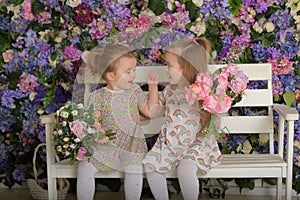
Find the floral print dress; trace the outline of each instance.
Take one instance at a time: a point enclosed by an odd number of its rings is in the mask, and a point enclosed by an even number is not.
[[[105,87],[97,90],[91,94],[89,105],[93,104],[94,108],[101,111],[102,125],[105,130],[111,130],[116,132],[116,138],[105,144],[98,144],[94,148],[94,152],[91,161],[98,170],[112,170],[110,169],[129,172],[135,172],[135,166],[140,166],[142,165],[141,161],[147,151],[147,147],[144,135],[140,126],[140,120],[138,107],[146,102],[146,97],[139,85],[133,84],[130,90],[112,91]]]
[[[150,151],[146,155],[143,161],[146,171],[155,171],[163,173],[166,173],[174,169],[182,159],[189,159],[195,162],[199,169],[200,173],[206,174],[209,169],[220,162],[222,158],[217,142],[213,136],[199,134],[199,130],[201,129],[200,118],[200,110],[197,104],[191,105],[188,104],[183,91],[178,90],[174,91],[168,85],[161,94],[160,99],[161,104],[165,107],[165,113],[166,119],[159,136],[156,142]]]

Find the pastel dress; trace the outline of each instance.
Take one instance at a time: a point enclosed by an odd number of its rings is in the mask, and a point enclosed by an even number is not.
[[[135,84],[128,90],[114,91],[104,87],[92,92],[89,103],[94,105],[94,109],[101,111],[102,125],[105,130],[111,130],[116,132],[116,138],[105,144],[98,144],[94,148],[94,152],[91,161],[98,170],[111,170],[111,169],[128,172],[136,172],[135,165],[138,169],[142,165],[141,161],[147,151],[147,147],[143,132],[140,126],[140,119],[138,107],[146,102],[146,97],[139,85]]]
[[[158,138],[152,149],[148,152],[143,160],[143,163],[145,167],[145,171],[154,171],[162,173],[166,173],[176,168],[180,160],[187,159],[194,161],[198,167],[201,174],[206,174],[211,167],[218,164],[223,159],[216,140],[214,136],[200,134],[199,131],[201,129],[200,118],[200,110],[198,104],[189,105],[182,90],[172,90],[168,85],[160,95],[160,102],[165,108],[165,121]]]

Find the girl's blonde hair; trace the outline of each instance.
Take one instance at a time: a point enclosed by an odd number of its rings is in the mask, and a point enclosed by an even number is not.
[[[202,73],[207,71],[208,69],[209,57],[211,49],[209,41],[203,38],[197,38],[193,40],[189,39],[183,39],[175,43],[170,46],[166,53],[171,53],[175,55],[177,59],[178,64],[182,67],[183,71],[183,75],[191,85],[194,81],[195,81],[197,73],[200,72]]]
[[[116,63],[123,57],[136,58],[134,53],[127,47],[119,44],[115,44],[113,45],[108,45],[102,50],[96,48],[94,49],[88,54],[87,59],[87,64],[94,72],[98,74],[99,78],[101,78],[106,81],[106,73],[111,72],[115,72],[117,68]]]

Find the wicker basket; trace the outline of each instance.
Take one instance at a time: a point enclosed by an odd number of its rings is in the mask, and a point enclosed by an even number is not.
[[[43,183],[44,184],[47,184],[47,179],[38,179],[38,177],[36,167],[36,155],[39,148],[40,147],[45,145],[45,143],[42,143],[37,146],[34,153],[33,162],[33,168],[34,178],[36,179],[27,179],[27,182],[29,190],[33,199],[38,200],[48,200],[48,191],[42,188]],[[70,186],[70,184],[67,179],[63,178],[56,179],[59,186],[57,194],[57,200],[65,200]]]

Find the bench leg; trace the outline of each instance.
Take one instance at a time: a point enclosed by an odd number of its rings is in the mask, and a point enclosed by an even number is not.
[[[57,183],[56,182],[56,178],[48,178],[48,200],[57,200],[57,186],[56,188]]]
[[[282,178],[277,178],[277,189],[276,196],[277,198],[275,199],[280,200],[281,200],[282,194]]]

